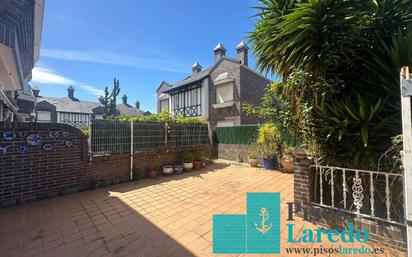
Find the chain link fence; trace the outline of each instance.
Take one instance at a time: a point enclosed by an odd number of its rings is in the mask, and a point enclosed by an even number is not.
[[[177,123],[170,123],[166,131],[164,124],[159,122],[135,121],[116,121],[96,120],[92,122],[90,130],[90,139],[91,153],[94,155],[117,154],[130,153],[132,149],[134,153],[143,152],[159,151],[167,148],[171,149],[175,148],[186,147],[205,146],[210,143],[209,137],[208,126],[204,125]],[[133,150],[131,147],[132,140],[133,142]],[[133,129],[133,139],[131,136]]]

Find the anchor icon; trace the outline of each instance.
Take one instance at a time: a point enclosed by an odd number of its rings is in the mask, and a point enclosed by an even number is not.
[[[261,208],[261,212],[260,215],[262,218],[261,225],[262,227],[260,228],[255,222],[255,226],[257,230],[263,234],[269,231],[272,227],[272,223],[271,222],[269,226],[265,224],[269,217],[269,212],[265,209],[267,208]]]

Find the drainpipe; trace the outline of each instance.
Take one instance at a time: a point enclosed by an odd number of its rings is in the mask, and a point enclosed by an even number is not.
[[[134,156],[134,142],[133,133],[134,135],[133,128],[133,120],[131,120],[130,123],[131,138],[130,143],[131,143],[130,150],[130,179],[132,182],[133,178],[133,170],[134,162],[133,164]]]

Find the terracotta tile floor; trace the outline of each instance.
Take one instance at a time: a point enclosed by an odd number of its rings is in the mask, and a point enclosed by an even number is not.
[[[286,202],[293,201],[293,176],[278,172],[240,166],[230,166],[223,164],[213,164],[202,170],[171,177],[164,177],[152,180],[148,179],[52,199],[7,209],[0,210],[0,256],[50,256],[54,257],[75,256],[140,256],[144,257],[161,256],[212,256],[212,214],[244,214],[246,210],[246,192],[260,191],[281,192],[282,204],[281,228],[285,228],[286,214]],[[297,230],[308,227],[315,228],[312,224],[296,219]],[[286,229],[282,229],[281,241],[284,246],[293,246],[286,244]],[[312,247],[307,244],[303,245],[293,244],[294,247]],[[275,256],[283,256],[287,253],[283,252]],[[306,256],[289,254],[286,256]]]

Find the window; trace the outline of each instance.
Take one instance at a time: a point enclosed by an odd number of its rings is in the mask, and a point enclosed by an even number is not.
[[[160,103],[160,110],[161,112],[165,111],[169,112],[169,99],[164,99],[166,100],[161,100]]]
[[[60,123],[66,124],[78,127],[87,126],[89,125],[90,121],[90,116],[89,114],[77,113],[70,113],[58,112],[57,115],[57,122]]]
[[[171,100],[172,112],[175,115],[189,117],[201,116],[201,87],[195,87],[197,88],[190,89],[176,94],[171,96]]]
[[[42,123],[50,123],[51,121],[51,112],[41,111],[43,112],[38,111],[37,114],[37,122]]]
[[[216,103],[223,103],[233,101],[233,83],[231,82],[229,83],[222,84],[220,85],[216,85]]]

